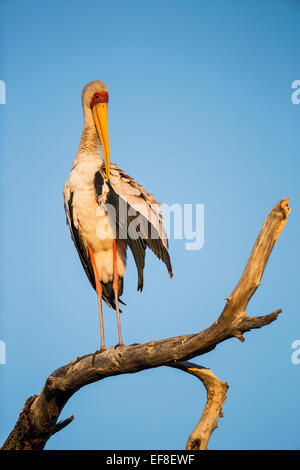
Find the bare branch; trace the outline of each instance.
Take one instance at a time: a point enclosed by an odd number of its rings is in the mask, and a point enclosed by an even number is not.
[[[186,450],[206,450],[208,442],[213,432],[218,426],[219,418],[223,416],[222,411],[227,395],[227,391],[229,387],[227,383],[220,380],[214,375],[210,369],[200,366],[197,364],[189,362],[179,362],[169,366],[175,367],[196,376],[201,380],[205,387],[207,392],[207,402],[201,416],[200,420],[189,437],[186,446]]]
[[[227,299],[226,305],[221,315],[220,320],[234,322],[246,315],[246,309],[249,302],[258,287],[261,283],[261,279],[265,268],[272,250],[282,230],[286,223],[291,210],[289,206],[289,198],[283,198],[276,204],[267,217],[256,240],[241,278],[234,290]]]
[[[281,310],[277,310],[271,314],[259,317],[247,317],[246,308],[250,299],[259,285],[267,262],[274,245],[287,220],[290,210],[288,206],[288,199],[284,198],[276,204],[266,219],[253,248],[241,278],[236,287],[228,299],[224,309],[218,320],[208,328],[199,333],[181,336],[124,347],[112,347],[102,353],[98,352],[79,358],[53,372],[47,379],[44,387],[38,396],[28,399],[15,427],[4,444],[2,449],[19,449],[23,448],[42,449],[51,435],[69,424],[71,418],[57,425],[57,420],[65,404],[74,393],[84,386],[111,376],[128,373],[134,373],[139,371],[164,365],[173,366],[178,363],[206,353],[210,351],[223,341],[233,337],[244,340],[243,334],[252,329],[262,327],[276,320]],[[213,395],[211,391],[215,389],[219,379],[215,378],[213,385],[208,386],[209,374],[197,369],[197,375],[204,383],[208,391],[208,401],[201,419],[202,423],[208,423],[212,432],[211,408]],[[197,435],[203,435],[203,424],[199,424],[200,429],[194,431],[188,445],[195,445]],[[207,444],[205,436],[198,445],[202,448]],[[221,397],[217,403],[221,404]],[[193,373],[189,368],[188,372]]]
[[[52,435],[53,435],[63,429],[68,425],[74,420],[74,416],[72,414],[72,416],[64,420],[58,422],[55,426],[51,434]]]

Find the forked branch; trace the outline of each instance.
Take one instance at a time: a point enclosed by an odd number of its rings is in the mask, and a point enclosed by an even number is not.
[[[253,248],[241,278],[236,287],[228,299],[224,309],[219,318],[208,328],[198,333],[121,347],[112,347],[103,352],[98,352],[81,357],[53,372],[48,378],[40,394],[28,399],[14,428],[4,444],[2,449],[43,449],[51,435],[63,428],[72,421],[72,417],[57,424],[59,416],[64,406],[71,396],[85,385],[116,375],[136,372],[165,365],[180,368],[199,377],[207,388],[208,399],[199,423],[191,435],[187,444],[187,448],[206,448],[209,437],[217,423],[226,397],[227,386],[206,369],[182,362],[210,351],[223,341],[233,337],[244,340],[243,334],[254,328],[259,328],[273,322],[279,316],[280,309],[268,315],[256,317],[247,317],[246,310],[249,301],[260,283],[266,265],[274,245],[289,216],[288,198],[284,198],[276,204],[267,217]],[[219,396],[216,402],[215,397],[217,388]]]

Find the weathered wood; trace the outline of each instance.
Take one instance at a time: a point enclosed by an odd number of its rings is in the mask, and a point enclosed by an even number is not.
[[[215,389],[221,390],[222,400],[219,396],[218,406],[223,406],[226,396],[224,383],[220,381],[203,370],[191,371],[191,366],[177,363],[209,352],[223,341],[233,337],[244,340],[243,334],[249,330],[267,325],[277,319],[280,309],[268,315],[257,317],[249,317],[246,313],[247,304],[258,286],[273,247],[289,215],[288,199],[286,198],[278,202],[267,217],[255,243],[240,281],[230,296],[220,317],[208,328],[198,333],[121,347],[112,347],[105,351],[87,355],[79,358],[53,372],[47,379],[45,385],[39,395],[28,399],[14,428],[4,444],[2,449],[43,449],[50,436],[70,423],[72,418],[57,424],[58,417],[69,398],[77,391],[85,385],[116,375],[136,372],[165,365],[180,368],[199,377],[207,388],[208,401],[199,424],[192,434],[188,444],[189,448],[206,448],[208,439],[216,423],[216,413],[213,420],[209,411],[215,404],[211,397]],[[203,436],[203,426],[208,424],[209,431]],[[199,432],[202,437],[199,442]]]
[[[213,432],[218,426],[219,417],[223,417],[222,410],[224,404],[227,396],[227,391],[229,387],[227,383],[220,380],[215,376],[211,370],[199,365],[186,361],[176,363],[172,366],[182,370],[195,376],[201,380],[206,389],[207,395],[207,401],[201,416],[200,420],[190,435],[186,445],[186,450],[206,450],[208,442]]]
[[[289,206],[289,198],[283,198],[276,204],[267,217],[262,227],[251,252],[245,268],[238,284],[228,298],[226,305],[219,320],[239,323],[240,319],[246,316],[246,308],[251,298],[261,283],[261,279],[265,268],[272,250],[282,230],[286,223],[291,210]]]

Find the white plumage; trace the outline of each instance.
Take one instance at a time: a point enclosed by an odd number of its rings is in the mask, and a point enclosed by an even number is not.
[[[108,95],[106,86],[100,80],[88,84],[83,90],[82,99],[84,118],[84,125],[78,150],[68,179],[64,187],[64,195],[66,214],[72,237],[86,272],[92,284],[100,295],[99,291],[101,287],[101,295],[108,304],[118,309],[118,296],[122,294],[123,286],[123,281],[126,265],[126,254],[127,246],[131,247],[138,270],[140,291],[142,290],[144,261],[146,246],[150,247],[158,257],[163,259],[172,278],[172,269],[168,252],[168,242],[163,227],[159,204],[152,195],[131,177],[125,173],[116,165],[110,163],[108,145],[107,120],[106,116]],[[129,229],[126,225],[126,237],[117,237],[110,217],[107,212],[107,203],[113,204],[118,208],[118,198],[126,205],[129,215],[131,211],[139,216],[143,234],[149,226],[157,235],[155,240],[151,239],[151,234],[144,236],[140,235],[138,240],[134,240]],[[118,281],[122,280],[122,286],[115,290],[115,303],[112,294],[112,288],[115,276],[114,269],[114,242],[116,247],[116,265]],[[97,271],[92,267],[91,250],[93,252]],[[117,222],[118,227],[124,228],[123,220],[119,218]],[[97,275],[102,286],[97,288],[96,279]],[[101,154],[101,146],[104,154],[104,162]],[[104,350],[104,338],[101,346]]]

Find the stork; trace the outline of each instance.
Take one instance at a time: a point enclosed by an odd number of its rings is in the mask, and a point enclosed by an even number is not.
[[[117,318],[119,345],[124,345],[121,333],[119,303],[124,303],[120,298],[123,292],[123,280],[126,266],[127,246],[131,250],[136,264],[138,276],[138,290],[143,291],[143,272],[145,261],[145,253],[147,246],[164,262],[171,278],[173,274],[168,248],[168,241],[163,228],[162,216],[157,202],[152,195],[131,177],[110,161],[108,131],[108,89],[102,81],[92,81],[85,86],[82,93],[82,103],[84,118],[84,124],[78,149],[70,174],[64,186],[65,211],[72,238],[87,276],[92,286],[97,291],[100,322],[101,346],[100,350],[105,351],[105,346],[102,306],[102,299],[111,307],[116,310]]]

